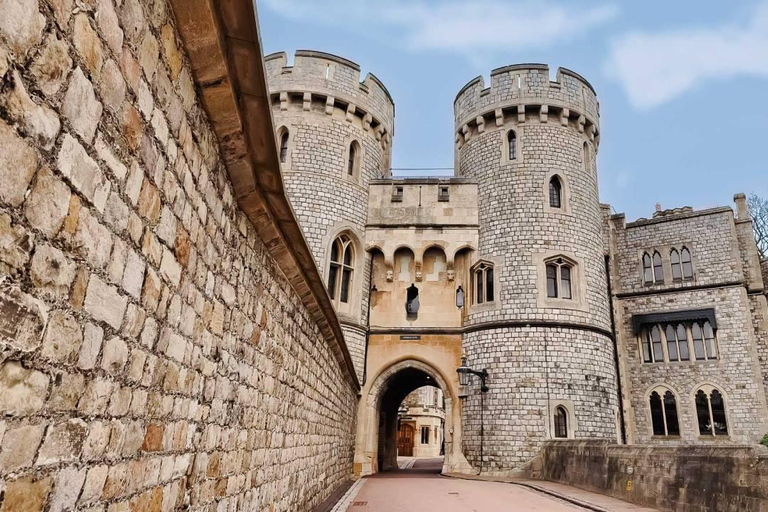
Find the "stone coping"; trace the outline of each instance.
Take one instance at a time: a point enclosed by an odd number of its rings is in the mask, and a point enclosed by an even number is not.
[[[222,153],[238,204],[254,226],[277,264],[301,299],[330,345],[345,377],[356,391],[361,388],[333,306],[311,252],[284,190],[272,119],[271,107],[254,4],[249,0],[210,3],[206,0],[171,0],[178,28],[187,53],[202,102],[221,145]]]

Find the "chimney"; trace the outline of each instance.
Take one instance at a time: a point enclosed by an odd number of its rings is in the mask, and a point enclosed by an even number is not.
[[[657,212],[661,212],[662,210],[661,204],[658,201],[655,206],[655,211]]]

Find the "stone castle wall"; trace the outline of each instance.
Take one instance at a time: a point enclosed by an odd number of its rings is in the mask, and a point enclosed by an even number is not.
[[[354,239],[356,252],[352,301],[348,304],[338,304],[337,311],[344,324],[345,337],[360,380],[364,372],[365,336],[369,298],[367,275],[370,271],[370,256],[364,249],[369,183],[389,172],[389,152],[394,119],[394,106],[387,91],[375,77],[368,75],[363,83],[359,82],[359,66],[345,59],[320,52],[300,51],[295,55],[293,67],[286,67],[287,59],[283,52],[266,57],[267,74],[273,103],[273,116],[279,133],[286,129],[289,135],[288,154],[282,167],[287,192],[321,272],[327,278],[331,243],[337,235],[345,231]],[[355,140],[361,149],[359,172],[349,177],[347,170],[350,146]]]
[[[552,441],[543,447],[540,457],[526,469],[530,476],[574,486],[647,507],[672,512],[708,512],[712,510],[733,510],[756,512],[763,510],[768,497],[765,486],[760,484],[767,479],[768,450],[761,446],[673,446],[613,445],[604,442],[586,441]]]
[[[491,261],[497,281],[494,302],[470,306],[465,323],[464,347],[471,367],[488,369],[491,389],[486,395],[485,460],[482,471],[501,473],[515,469],[535,455],[541,442],[550,437],[553,411],[558,404],[566,407],[577,437],[615,439],[617,398],[602,233],[602,215],[598,199],[595,153],[598,140],[596,96],[589,85],[575,74],[559,71],[560,83],[550,83],[546,66],[520,65],[493,71],[491,88],[483,90],[482,79],[471,82],[458,95],[455,104],[457,139],[457,173],[478,182],[479,244],[475,260]],[[573,300],[546,297],[545,260],[560,256],[572,262]],[[479,467],[480,421],[480,398],[476,388],[465,400],[463,417],[466,428],[465,453],[474,466]],[[562,208],[551,208],[549,201],[549,180],[557,175],[562,183]],[[509,156],[507,138],[513,130],[517,141],[517,154]]]
[[[625,404],[631,443],[669,443],[681,440],[686,443],[712,442],[709,438],[699,436],[694,396],[702,384],[712,385],[725,394],[729,441],[747,443],[759,440],[765,432],[767,418],[764,377],[760,365],[765,353],[765,302],[759,295],[749,294],[746,285],[746,269],[732,209],[725,207],[699,211],[686,210],[658,215],[653,219],[643,219],[625,225],[623,215],[612,216],[612,280],[616,311],[617,335],[624,373],[624,393],[629,399]],[[632,319],[633,315],[714,308],[718,354],[717,360],[677,362],[643,363],[640,335],[633,330]],[[660,385],[668,387],[675,394],[680,427],[679,440],[653,436],[648,399],[652,388]],[[673,280],[669,252],[675,247],[679,252],[684,246],[691,251],[693,279]],[[664,283],[645,284],[642,272],[642,255],[657,250],[662,258]]]
[[[476,470],[480,468],[480,426],[484,424],[484,450],[482,473],[502,475],[521,467],[535,456],[544,442],[554,437],[552,416],[556,407],[561,404],[567,408],[573,431],[572,437],[617,440],[617,414],[616,381],[612,341],[602,334],[559,327],[523,327],[519,328],[501,328],[464,334],[463,347],[473,368],[488,368],[490,375],[488,381],[489,390],[484,396],[484,413],[481,408],[479,383],[473,381],[463,405],[463,423],[465,431],[464,452]]]
[[[356,396],[319,328],[236,203],[212,132],[199,103],[170,9],[164,0],[102,0],[75,5],[66,1],[13,0],[0,3],[0,248],[0,435],[0,498],[3,510],[135,509],[139,510],[234,509],[308,510],[352,473]]]

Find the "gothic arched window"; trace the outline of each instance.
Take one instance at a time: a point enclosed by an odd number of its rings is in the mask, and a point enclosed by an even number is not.
[[[728,435],[728,431],[724,397],[719,390],[710,386],[704,386],[695,394],[695,402],[700,435],[710,435],[714,436],[723,435]]]
[[[289,133],[287,129],[282,132],[280,139],[280,149],[279,154],[280,162],[284,164],[287,160],[288,149],[289,139]]]
[[[653,267],[654,283],[663,283],[664,279],[663,276],[663,272],[662,259],[660,254],[658,251],[654,251],[653,258]]]
[[[572,299],[572,276],[573,265],[562,258],[557,258],[546,263],[547,298],[553,298]]]
[[[643,279],[645,283],[653,283],[653,279],[652,262],[650,255],[648,253],[644,253],[642,257],[643,273]]]
[[[554,433],[556,438],[568,438],[568,420],[567,413],[566,409],[562,406],[558,406],[555,410],[554,419]]]
[[[492,264],[486,262],[482,262],[476,266],[473,272],[473,283],[475,290],[475,303],[480,304],[494,301],[495,292],[494,291],[494,268]]]
[[[681,252],[682,268],[682,273],[683,279],[691,279],[693,276],[691,257],[690,251],[686,248],[684,246]]]
[[[553,176],[549,182],[549,201],[550,207],[555,208],[562,208],[562,184],[560,178],[557,176]]]
[[[687,330],[684,324],[680,323],[675,326],[669,323],[666,327],[665,332],[667,343],[669,361],[687,361],[690,359],[689,354],[689,348]]]
[[[347,167],[347,176],[354,177],[358,175],[359,171],[360,147],[357,141],[352,141],[349,147]]]
[[[650,406],[653,434],[659,436],[677,436],[680,434],[675,395],[671,391],[664,388],[659,388],[651,393],[650,398]]]
[[[670,257],[672,276],[673,280],[681,280],[682,278],[681,264],[680,255],[676,248],[670,251]]]
[[[349,303],[350,299],[351,286],[354,268],[354,248],[350,238],[344,234],[335,239],[331,247],[331,253],[328,280],[328,290],[331,297],[336,303]]]
[[[512,130],[510,130],[507,135],[507,142],[508,160],[515,160],[517,151],[517,142],[516,133]]]

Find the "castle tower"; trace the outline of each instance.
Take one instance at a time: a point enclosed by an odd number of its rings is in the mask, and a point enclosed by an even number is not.
[[[394,105],[387,88],[371,73],[361,83],[359,65],[343,58],[320,52],[300,50],[296,52],[293,66],[288,66],[286,53],[277,53],[264,57],[285,184],[291,203],[334,301],[359,378],[363,375],[369,291],[370,258],[364,249],[365,226],[368,201],[368,185],[371,180],[389,175],[394,118]]]
[[[485,396],[485,411],[482,419],[479,389],[469,388],[463,412],[465,454],[476,469],[480,466],[481,424],[484,420],[484,473],[506,473],[531,459],[542,442],[555,437],[617,439],[617,400],[613,342],[601,226],[595,158],[599,137],[599,114],[596,93],[586,79],[561,67],[553,83],[546,65],[526,64],[494,69],[488,89],[480,76],[461,89],[455,100],[456,166],[458,175],[478,181],[479,227],[478,249],[471,268],[471,301],[465,320],[463,347],[473,368],[488,368],[490,390]]]

